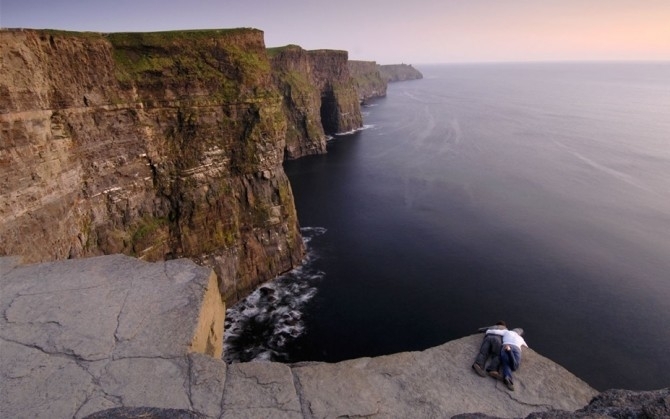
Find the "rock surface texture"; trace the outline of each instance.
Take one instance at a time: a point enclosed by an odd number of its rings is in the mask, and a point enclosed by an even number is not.
[[[261,31],[250,29],[118,34],[79,33],[26,30],[0,30],[0,255],[21,255],[27,263],[123,252],[149,261],[186,257],[215,269],[225,300],[233,302],[254,287],[300,264],[304,252],[289,182],[282,168],[287,124],[282,107],[282,97],[275,86]]]
[[[0,258],[0,413],[0,417],[76,418],[91,417],[323,418],[336,417],[376,417],[380,418],[443,417],[475,412],[500,417],[523,417],[535,412],[581,409],[597,392],[560,366],[530,350],[524,352],[523,366],[516,374],[516,391],[509,392],[502,382],[476,375],[470,368],[483,335],[473,335],[424,351],[357,359],[334,364],[308,363],[289,365],[277,363],[245,363],[226,365],[218,356],[221,340],[223,313],[219,322],[202,313],[217,313],[207,295],[219,293],[210,270],[184,260],[150,263],[119,255],[29,265],[19,265],[17,258]],[[204,350],[216,357],[196,352],[198,339],[211,342]],[[206,338],[198,338],[198,330],[207,330]]]
[[[32,417],[59,418],[82,417],[100,410],[122,406],[154,406],[197,411],[215,416],[219,414],[225,367],[218,359],[221,355],[225,310],[213,271],[184,259],[157,263],[147,263],[124,255],[115,255],[31,265],[17,265],[18,258],[0,258],[0,355],[0,418]]]
[[[369,99],[374,98],[378,98],[386,96],[387,86],[387,79],[383,77],[380,71],[380,67],[373,61],[363,61],[351,60],[348,62],[349,70],[353,78],[359,96],[359,100],[363,103]]]
[[[347,51],[321,50],[307,51],[296,45],[290,45],[283,47],[269,49],[275,83],[283,96],[283,107],[287,118],[288,126],[286,136],[286,158],[292,159],[307,155],[325,153],[327,135],[351,131],[362,127],[362,119],[355,83],[349,72]]]
[[[570,419],[574,418],[591,419],[619,418],[634,419],[665,419],[670,418],[670,387],[664,389],[638,392],[627,390],[614,389],[605,391],[595,396],[589,404],[583,408],[573,411],[555,410],[531,413],[525,419]],[[454,419],[499,419],[499,417],[482,414],[462,414],[454,417]]]
[[[312,63],[312,74],[321,92],[321,102],[320,111],[322,123],[325,132],[329,134],[345,133],[362,127],[362,118],[357,93],[348,69],[348,51],[328,50],[312,50],[308,51],[309,56]]]

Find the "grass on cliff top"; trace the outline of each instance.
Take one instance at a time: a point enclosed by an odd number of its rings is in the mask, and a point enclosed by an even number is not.
[[[87,39],[103,39],[104,34],[97,32],[85,32],[71,31],[52,29],[35,30],[38,34],[42,33],[53,36],[68,37],[72,38],[73,37]]]
[[[147,85],[168,80],[180,84],[198,81],[209,86],[218,86],[219,93],[226,97],[234,97],[238,92],[239,84],[255,85],[259,77],[270,72],[269,62],[262,53],[255,48],[248,50],[244,42],[239,43],[234,40],[237,35],[242,39],[249,34],[257,34],[262,32],[255,29],[242,28],[234,29],[200,30],[136,33],[115,33],[106,35],[113,47],[113,56],[117,65],[117,77],[122,84],[136,82]],[[232,36],[233,40],[222,44],[215,41],[222,37]]]
[[[249,33],[262,33],[262,31],[252,28],[233,28],[229,29],[212,29],[190,30],[182,30],[151,32],[121,32],[104,34],[114,46],[118,47],[123,46],[137,46],[141,45],[164,46],[178,40],[197,40],[208,39],[214,36],[241,35]]]
[[[289,50],[295,50],[300,51],[304,49],[298,45],[292,44],[288,44],[288,45],[277,47],[267,48],[266,50],[269,57],[271,58],[281,53],[282,52]]]
[[[144,43],[163,44],[178,39],[199,39],[208,38],[214,35],[239,35],[250,33],[262,32],[260,29],[251,28],[200,29],[188,30],[158,31],[160,32],[119,32],[109,33],[90,31],[74,31],[55,29],[34,29],[12,28],[2,28],[3,31],[33,31],[39,34],[41,33],[54,36],[72,37],[76,37],[88,39],[93,38],[107,38],[113,43],[121,44]]]

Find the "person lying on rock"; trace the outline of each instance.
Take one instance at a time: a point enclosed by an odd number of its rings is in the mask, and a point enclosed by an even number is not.
[[[499,321],[493,326],[484,327],[479,329],[480,332],[486,332],[478,353],[474,362],[471,368],[479,375],[484,377],[488,374],[495,378],[500,378],[499,368],[500,362],[500,355],[502,347],[502,335],[495,333],[488,333],[494,330],[499,332],[507,330],[505,321]],[[490,357],[490,361],[488,365],[485,364]]]
[[[496,334],[502,336],[502,348],[500,354],[500,359],[502,366],[503,376],[503,380],[505,384],[510,391],[514,391],[514,386],[512,372],[517,370],[519,368],[521,361],[522,346],[528,347],[522,335],[524,330],[520,328],[516,328],[512,330],[491,330],[491,334]]]

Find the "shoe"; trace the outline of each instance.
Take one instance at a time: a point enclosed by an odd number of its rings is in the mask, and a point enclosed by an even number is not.
[[[475,364],[472,365],[472,367],[479,376],[485,377],[486,375],[485,371],[482,368],[482,367],[475,363]]]
[[[497,380],[502,380],[503,377],[502,376],[498,371],[494,370],[489,370],[488,373],[489,376]]]
[[[505,377],[504,380],[504,382],[507,387],[510,391],[514,391],[514,385],[512,381],[509,377]]]

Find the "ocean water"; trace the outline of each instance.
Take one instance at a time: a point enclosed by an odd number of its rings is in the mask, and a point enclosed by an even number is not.
[[[305,158],[285,164],[293,188],[300,222],[305,230],[311,255],[301,270],[291,274],[295,292],[269,302],[270,313],[285,309],[293,329],[272,321],[228,321],[226,335],[234,326],[244,338],[225,342],[232,355],[228,360],[273,359],[290,362],[308,360],[333,362],[345,359],[423,349],[476,332],[477,328],[503,319],[512,327],[523,327],[529,347],[559,363],[596,388],[652,389],[670,386],[670,186],[670,63],[554,63],[421,66],[423,80],[390,84],[387,97],[364,109],[365,130],[330,140],[327,155]],[[258,299],[245,303],[250,314],[269,306]]]

